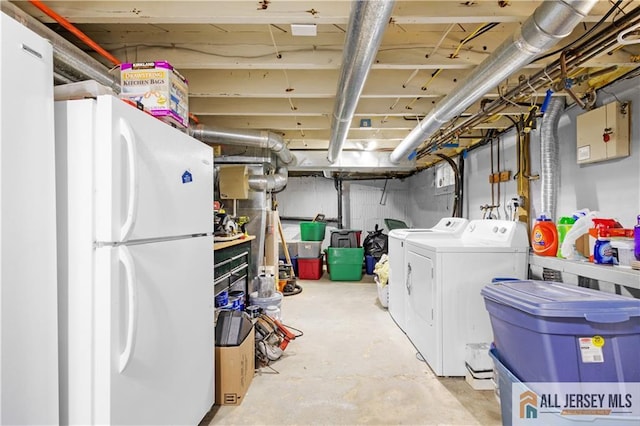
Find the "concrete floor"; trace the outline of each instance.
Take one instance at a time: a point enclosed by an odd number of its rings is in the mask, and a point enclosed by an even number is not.
[[[388,425],[402,424],[421,425],[501,425],[500,409],[492,391],[475,391],[461,378],[436,378],[426,363],[419,360],[414,347],[378,301],[376,286],[371,276],[364,276],[362,282],[330,282],[326,273],[320,281],[299,281],[303,288],[302,294],[285,298],[282,307],[283,322],[304,332],[303,336],[290,343],[283,358],[271,364],[277,373],[265,367],[257,372],[242,404],[238,406],[215,406],[200,425],[252,425],[363,424]]]

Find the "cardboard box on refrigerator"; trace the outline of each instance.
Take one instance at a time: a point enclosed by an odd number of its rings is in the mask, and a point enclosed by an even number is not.
[[[141,103],[150,114],[179,128],[187,128],[189,124],[188,109],[188,82],[172,65],[165,61],[151,61],[153,62],[130,63],[124,63],[120,65],[121,73],[121,89],[120,98]]]
[[[217,405],[239,405],[242,401],[252,381],[255,367],[255,332],[253,328],[241,344],[238,346],[215,347],[215,396]]]

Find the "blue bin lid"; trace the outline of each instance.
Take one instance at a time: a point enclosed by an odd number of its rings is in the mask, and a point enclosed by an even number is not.
[[[626,321],[633,317],[640,317],[640,299],[637,299],[557,282],[526,280],[524,281],[503,281],[488,285],[481,290],[481,294],[487,299],[501,304],[507,305],[532,315],[544,317],[563,317],[584,318],[589,321],[603,323],[613,323]]]

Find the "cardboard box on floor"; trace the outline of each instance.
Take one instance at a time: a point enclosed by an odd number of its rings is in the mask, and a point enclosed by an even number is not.
[[[225,347],[215,346],[215,397],[217,405],[239,405],[242,401],[250,385],[253,378],[255,367],[255,332],[253,327],[251,331],[239,346]]]

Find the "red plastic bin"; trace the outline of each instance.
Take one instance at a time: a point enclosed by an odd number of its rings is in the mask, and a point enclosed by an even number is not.
[[[323,257],[321,256],[317,258],[298,258],[298,278],[302,279],[311,280],[320,280],[323,274]]]

